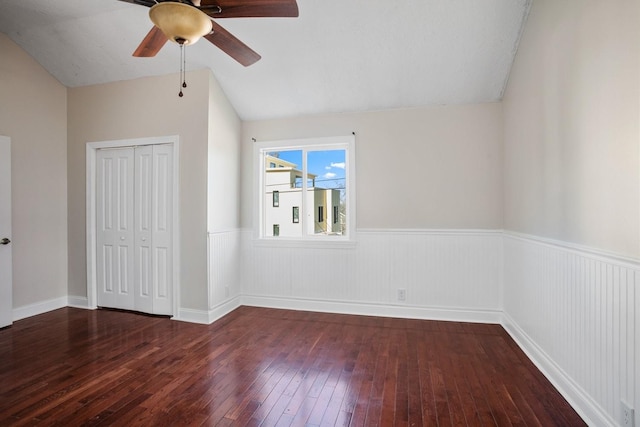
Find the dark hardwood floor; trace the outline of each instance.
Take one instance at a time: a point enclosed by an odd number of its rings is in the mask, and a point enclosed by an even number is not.
[[[526,357],[500,326],[492,325],[382,318],[242,307],[211,325],[198,325],[118,311],[62,309],[16,322],[12,327],[0,330],[0,425],[110,425],[185,426],[198,425],[415,426],[511,426],[584,426],[582,420]]]

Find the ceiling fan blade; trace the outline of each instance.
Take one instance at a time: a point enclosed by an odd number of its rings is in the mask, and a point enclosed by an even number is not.
[[[200,8],[204,12],[215,18],[230,18],[253,17],[299,17],[298,5],[295,0],[201,0]],[[220,11],[215,7],[219,5]]]
[[[144,6],[149,7],[153,6],[156,2],[153,0],[118,0],[124,2],[141,5]]]
[[[160,50],[165,44],[168,40],[162,31],[158,27],[154,26],[145,37],[133,54],[134,57],[154,57]]]
[[[261,59],[261,56],[246,45],[214,21],[212,21],[213,27],[213,33],[203,36],[208,40],[245,67],[251,65]]]

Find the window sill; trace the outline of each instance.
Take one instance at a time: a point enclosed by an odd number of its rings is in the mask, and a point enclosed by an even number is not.
[[[327,249],[354,249],[357,245],[357,241],[344,239],[339,240],[317,239],[307,239],[275,238],[268,237],[266,238],[254,238],[253,243],[254,247],[276,248]]]

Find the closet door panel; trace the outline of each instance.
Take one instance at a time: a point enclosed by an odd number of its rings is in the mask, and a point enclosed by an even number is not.
[[[153,146],[143,146],[135,148],[135,160],[136,164],[135,173],[135,250],[136,256],[135,260],[136,282],[136,310],[154,314],[153,305],[153,291],[152,228],[152,217],[151,213],[153,197]]]
[[[97,221],[97,271],[98,287],[97,298],[99,306],[127,309],[135,309],[134,293],[133,244],[134,238],[133,215],[134,151],[130,148],[99,150],[96,155],[97,167],[96,185]]]
[[[172,161],[173,148],[169,145],[154,145],[153,150],[153,176],[152,183],[153,191],[151,215],[152,237],[154,301],[153,305],[155,314],[172,314],[172,279],[173,275],[172,260],[172,217],[173,197],[172,184],[173,180]]]

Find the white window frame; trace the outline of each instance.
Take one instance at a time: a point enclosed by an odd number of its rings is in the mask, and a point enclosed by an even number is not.
[[[254,142],[253,152],[254,164],[254,241],[259,244],[274,246],[291,246],[295,247],[314,246],[326,247],[352,245],[356,242],[356,203],[355,162],[355,134],[346,136],[326,137]],[[288,236],[271,237],[266,235],[266,226],[264,222],[265,204],[265,196],[264,180],[266,164],[264,157],[269,152],[285,151],[286,150],[301,150],[303,154],[303,161],[302,170],[306,171],[307,153],[314,151],[337,150],[345,150],[346,218],[347,216],[346,233],[342,236],[312,235],[306,234],[304,222],[302,226],[303,236],[298,237]],[[305,207],[303,197],[303,203],[300,207],[300,222],[306,221],[306,214],[309,207]],[[303,185],[302,191],[305,192],[307,187],[307,179],[302,179]]]

